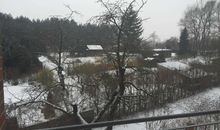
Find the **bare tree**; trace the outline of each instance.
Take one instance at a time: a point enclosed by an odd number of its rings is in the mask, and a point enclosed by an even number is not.
[[[107,102],[103,108],[97,115],[92,122],[96,122],[105,114],[108,109],[109,111],[108,116],[108,120],[110,120],[114,119],[114,115],[117,109],[117,105],[119,104],[121,98],[124,94],[126,87],[125,83],[126,79],[125,77],[125,73],[127,66],[126,59],[128,55],[128,52],[126,44],[129,44],[127,43],[122,42],[122,37],[126,37],[125,28],[126,17],[129,10],[132,6],[136,5],[137,9],[134,11],[138,14],[143,7],[147,2],[147,0],[143,0],[139,1],[137,0],[133,0],[129,3],[124,2],[126,1],[121,0],[111,3],[108,0],[107,2],[103,0],[98,0],[99,3],[104,7],[106,11],[100,16],[95,17],[103,24],[103,23],[108,24],[112,26],[115,33],[116,40],[115,41],[116,46],[116,50],[115,52],[116,56],[111,56],[113,55],[109,54],[108,55],[112,61],[116,70],[116,74],[117,82],[118,85],[116,90],[115,90],[111,96],[110,100]]]
[[[183,17],[180,22],[181,26],[186,27],[193,41],[193,50],[200,49],[205,49],[206,46],[210,39],[211,34],[213,29],[213,19],[215,11],[213,10],[215,9],[216,1],[209,1],[204,4],[203,0],[199,1],[201,2],[197,2],[197,4],[189,8],[188,9],[185,13],[184,19]]]
[[[220,3],[219,1],[216,5],[214,16],[214,35],[213,33],[214,37],[215,38],[220,38]]]
[[[147,0],[133,0],[128,3],[122,0],[117,1],[114,3],[107,2],[103,0],[98,0],[98,2],[102,4],[106,10],[101,16],[95,17],[104,24],[110,25],[115,33],[115,37],[114,41],[116,45],[115,56],[110,53],[108,55],[114,65],[116,72],[116,79],[117,85],[115,89],[107,102],[104,106],[94,118],[92,122],[97,122],[102,118],[104,114],[107,114],[109,120],[113,120],[116,111],[121,100],[121,98],[124,94],[126,89],[127,83],[125,73],[128,66],[127,60],[128,54],[128,50],[127,45],[129,41],[127,40],[121,41],[124,39],[126,39],[127,35],[124,31],[128,28],[125,25],[128,12],[131,7],[135,7],[135,13],[138,15],[141,10],[147,2]],[[58,87],[61,94],[62,101],[64,105],[59,106],[48,102],[44,100],[35,100],[38,98],[33,98],[33,100],[17,105],[19,106],[25,106],[29,104],[39,103],[43,103],[48,105],[52,107],[57,110],[61,111],[62,113],[71,115],[75,112],[72,102],[68,99],[70,95],[68,87],[65,83],[65,78],[63,62],[64,61],[62,55],[64,51],[63,48],[64,40],[64,31],[60,23],[56,23],[58,24],[58,46],[57,48],[58,50],[55,57],[48,55],[51,60],[55,63],[57,67],[55,68],[58,78],[58,82],[51,88],[56,88]],[[40,92],[39,95],[47,93],[44,91]],[[132,86],[136,88],[133,84]],[[47,92],[49,91],[51,90],[47,90]]]

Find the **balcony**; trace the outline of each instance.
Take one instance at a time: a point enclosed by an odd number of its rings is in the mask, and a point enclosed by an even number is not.
[[[129,125],[139,123],[143,123],[150,124],[156,122],[160,122],[169,120],[173,120],[173,121],[177,120],[188,119],[188,121],[193,118],[197,118],[204,119],[200,117],[205,117],[211,120],[208,122],[207,123],[205,119],[203,122],[192,123],[185,126],[178,126],[174,128],[164,128],[160,130],[220,130],[220,110],[215,110],[211,111],[207,111],[192,113],[179,114],[162,116],[152,117],[141,118],[133,119],[129,119],[110,121],[100,122],[87,124],[79,125],[75,125],[59,127],[52,128],[40,129],[38,130],[90,130],[94,128],[103,128],[103,130],[104,130],[105,127],[113,127],[113,129],[118,126],[127,125],[127,129],[129,126]],[[149,130],[156,130],[159,128],[152,128]],[[146,130],[150,129],[148,128],[146,128]]]

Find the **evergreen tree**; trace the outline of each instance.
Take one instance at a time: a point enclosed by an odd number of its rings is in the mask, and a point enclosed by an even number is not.
[[[180,54],[184,54],[188,52],[189,52],[189,45],[188,32],[186,28],[184,28],[181,33],[180,37],[179,50]]]
[[[128,52],[138,52],[140,47],[141,39],[142,41],[141,36],[143,31],[142,24],[142,19],[138,17],[138,13],[133,8],[133,6],[130,6],[128,10],[127,16],[126,14],[125,16],[123,29],[124,31],[123,42],[125,43],[123,43],[127,48]]]

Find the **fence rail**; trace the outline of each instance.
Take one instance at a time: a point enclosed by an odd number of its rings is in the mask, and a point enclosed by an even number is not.
[[[140,112],[141,111],[145,110],[150,110],[154,109],[159,108],[168,103],[170,103],[178,100],[184,98],[191,96],[195,93],[190,91],[189,91],[177,86],[169,86],[164,87],[158,86],[157,88],[153,88],[155,89],[147,94],[144,93],[135,95],[129,95],[123,96],[121,97],[121,101],[118,106],[118,116],[119,118],[123,116],[128,116],[132,113]]]
[[[123,125],[137,123],[147,122],[158,121],[172,119],[185,118],[190,117],[203,116],[207,115],[220,114],[220,110],[214,110],[212,111],[207,111],[192,113],[179,114],[169,115],[164,116],[150,117],[134,119],[129,119],[121,120],[109,121],[93,123],[81,125],[75,125],[59,127],[51,128],[41,129],[37,129],[40,130],[76,130],[89,129],[103,127],[115,126],[119,125]],[[177,130],[182,129],[184,130],[188,128],[195,128],[205,126],[205,127],[207,126],[219,124],[219,122],[213,122],[215,123],[211,123],[196,125],[188,126],[179,128],[169,129],[170,130]],[[202,129],[205,130],[207,129]]]

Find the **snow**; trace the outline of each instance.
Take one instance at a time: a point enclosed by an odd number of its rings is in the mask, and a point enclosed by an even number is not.
[[[43,67],[50,69],[51,70],[52,70],[58,67],[57,66],[57,65],[50,61],[47,57],[43,56],[41,56],[38,58],[41,63],[42,61]]]
[[[193,68],[194,69],[189,69],[189,71],[184,71],[180,73],[190,78],[198,78],[210,75],[208,73],[201,69]]]
[[[220,103],[219,98],[220,100],[220,87],[215,87],[217,88],[213,88],[206,91],[184,99],[182,99],[174,103],[168,104],[162,108],[150,111],[142,112],[123,118],[126,119],[130,119],[139,118],[150,117],[166,115],[178,114],[185,113],[196,112],[201,111],[205,111],[217,109],[219,109],[215,107],[218,106]],[[138,123],[126,125],[115,126],[114,125],[113,130],[146,130],[146,128],[152,129],[161,129],[163,125],[164,122],[162,121],[158,121],[160,122],[154,122],[151,126],[151,128],[144,122],[142,123]],[[174,127],[174,128],[180,125],[181,121],[184,121],[184,119],[180,119],[180,120],[176,119],[178,120],[178,123],[174,121],[176,120],[168,120],[166,125],[169,126]],[[104,130],[104,128],[95,128],[97,129],[92,129],[95,130]]]
[[[188,98],[183,99],[159,109],[152,111],[143,112],[132,115],[133,116],[126,117],[126,119],[135,118],[147,117],[172,114],[185,113],[194,111],[194,110],[199,108],[203,110],[207,110],[212,109],[209,107],[204,107],[203,109],[199,106],[205,101],[208,101],[205,103],[208,103],[219,102],[220,96],[220,88],[214,88],[204,92]],[[5,103],[15,103],[21,100],[25,100],[28,96],[25,92],[26,87],[27,88],[31,86],[27,83],[19,84],[15,86],[9,84],[8,82],[4,83],[5,88],[4,86]],[[186,64],[176,61],[167,61],[169,62],[159,63],[159,65],[160,65],[168,68],[182,70],[190,69],[190,66]],[[145,122],[144,123],[140,123],[125,125],[116,126],[115,125],[114,130],[145,130],[147,126]],[[32,117],[40,122],[46,121],[44,120],[41,111],[40,113],[40,109],[36,108],[38,110],[33,110],[24,114],[22,114],[22,118],[25,119],[25,124],[30,125],[34,123],[29,120],[28,119],[28,114],[31,113],[31,114],[35,113],[34,117]],[[95,63],[102,59],[99,57],[80,57],[78,58],[67,58],[66,60],[70,62],[71,61],[75,61],[78,59],[83,63]],[[40,56],[39,59],[42,63],[44,67],[49,69],[52,70],[56,68],[57,66],[45,56]],[[73,101],[71,102],[79,102],[88,97],[86,97],[78,96],[80,95],[76,90],[75,92],[71,94]],[[71,85],[76,84],[76,80],[70,77],[66,77],[65,79],[65,83]],[[135,70],[129,69],[125,71],[132,72]],[[99,129],[94,129],[97,130],[102,130],[102,128],[97,128]],[[211,106],[209,104],[205,106]],[[199,60],[203,58],[198,58]],[[190,59],[186,61],[191,61]],[[74,88],[72,87],[72,89],[76,89]],[[66,73],[65,76],[67,76]]]
[[[153,54],[153,56],[160,56],[158,55],[160,54],[157,53]]]
[[[168,62],[159,63],[157,64],[163,67],[167,68],[171,70],[186,70],[190,69],[190,66],[186,64],[176,61],[166,61]]]
[[[143,60],[150,61],[156,59],[152,57],[148,57]]]
[[[102,46],[100,45],[87,45],[88,50],[103,50]]]
[[[70,64],[72,63],[77,64],[93,63],[97,63],[101,61],[102,61],[103,57],[99,57],[97,56],[95,57],[83,57],[71,58],[67,58],[65,59],[65,63]]]
[[[61,57],[69,57],[70,56],[70,52],[62,52],[61,55]],[[59,54],[57,53],[51,52],[53,53],[48,54],[52,57],[58,58],[59,56]]]
[[[173,51],[170,49],[153,49],[153,51],[157,52],[166,51]]]
[[[5,82],[4,85],[4,100],[6,104],[9,104],[18,102],[22,100],[24,100],[28,98],[28,95],[24,92],[26,91],[24,90],[30,86],[28,83],[25,83],[17,85],[10,85],[9,83]]]
[[[27,107],[21,107],[15,110],[13,108],[15,104],[24,103],[30,99],[30,98],[35,95],[27,92],[29,91],[26,91],[33,86],[27,83],[22,83],[17,85],[13,85],[7,82],[4,82],[4,99],[7,113],[10,118],[10,116],[12,117],[16,116],[18,121],[19,126],[25,126],[43,122],[48,121],[46,120],[45,120],[43,115],[41,111],[40,105],[36,104],[33,104],[31,107],[30,105]]]
[[[210,58],[201,56],[195,56],[197,57],[192,57],[184,59],[181,59],[180,61],[185,63],[188,64],[193,63],[197,63],[205,65],[210,63],[211,62]]]
[[[171,57],[176,57],[176,53],[171,53]]]

